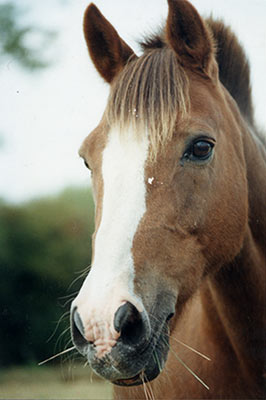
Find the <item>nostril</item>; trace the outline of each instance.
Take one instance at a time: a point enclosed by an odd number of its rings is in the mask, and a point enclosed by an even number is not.
[[[123,305],[119,307],[115,314],[114,321],[114,325],[115,329],[120,335],[121,339],[125,344],[129,344],[133,345],[141,342],[144,338],[146,339],[148,333],[147,330],[147,324],[145,323],[145,319],[143,315],[139,312],[133,304],[128,302]]]
[[[76,326],[76,327],[83,336],[84,334],[84,327],[82,321],[78,312],[76,308],[73,313],[73,316],[74,322]]]
[[[167,322],[168,322],[173,318],[174,314],[175,313],[170,313],[167,318],[166,321]]]
[[[128,302],[119,307],[115,314],[114,322],[114,326],[117,332],[120,333],[130,319],[134,319],[134,314],[136,314],[134,311],[134,306],[130,303]]]
[[[83,335],[84,335],[84,327],[82,321],[78,312],[76,308],[72,310],[71,317],[71,326],[72,340],[77,349],[81,354],[85,355],[87,351],[88,342]]]

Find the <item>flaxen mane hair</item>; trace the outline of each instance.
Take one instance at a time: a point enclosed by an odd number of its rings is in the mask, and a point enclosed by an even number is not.
[[[179,64],[176,55],[170,48],[165,47],[162,49],[151,49],[146,51],[141,57],[132,59],[123,70],[112,87],[106,111],[107,118],[110,125],[116,125],[122,133],[128,126],[137,135],[148,130],[151,146],[151,154],[155,155],[160,145],[162,145],[171,138],[175,127],[177,116],[181,118],[187,113],[189,106],[188,81],[187,77],[183,69]]]
[[[145,53],[139,58],[135,57],[131,59],[112,86],[106,111],[107,118],[110,125],[117,125],[121,132],[130,127],[137,134],[148,130],[151,143],[152,154],[155,155],[159,147],[172,137],[177,119],[185,116],[189,109],[189,84],[185,71],[179,63],[174,51],[170,49],[164,39],[164,29],[160,33],[151,36],[140,44]],[[219,79],[236,101],[243,116],[254,129],[253,111],[250,82],[250,73],[249,64],[243,49],[231,29],[222,22],[210,18],[205,21],[211,32],[215,42],[216,52],[216,58],[219,68]]]

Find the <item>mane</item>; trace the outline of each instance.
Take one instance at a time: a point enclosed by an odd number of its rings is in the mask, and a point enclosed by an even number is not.
[[[177,119],[185,116],[189,107],[188,80],[185,72],[178,62],[177,58],[174,53],[170,48],[164,47],[165,48],[150,49],[138,58],[131,59],[119,76],[112,87],[109,98],[106,110],[106,114],[109,124],[118,126],[121,133],[128,128],[138,136],[148,131],[151,145],[151,155],[155,156],[159,147],[172,137]]]
[[[152,155],[156,154],[159,146],[163,144],[172,137],[177,118],[183,118],[189,109],[188,81],[185,70],[179,63],[175,54],[168,46],[164,38],[164,29],[160,28],[159,32],[148,37],[139,44],[144,52],[139,58],[131,58],[112,86],[106,110],[107,119],[110,125],[116,125],[122,133],[128,128],[137,135],[142,134],[148,130],[151,144]],[[216,45],[216,58],[219,68],[219,79],[237,103],[241,113],[250,126],[255,130],[251,92],[249,63],[242,47],[232,30],[221,21],[209,18],[205,21],[211,32]]]
[[[213,18],[208,18],[206,22],[211,30],[216,43],[216,58],[219,68],[219,79],[226,88],[237,103],[241,113],[249,125],[253,133],[264,149],[266,146],[266,140],[264,132],[263,132],[258,129],[254,120],[254,115],[252,97],[252,92],[250,78],[250,68],[248,59],[243,49],[236,36],[232,31],[230,27],[226,26],[221,20],[213,20]]]
[[[211,32],[214,40],[216,49],[216,59],[219,69],[219,78],[222,83],[236,101],[241,112],[244,117],[252,127],[254,122],[250,78],[250,70],[249,63],[243,48],[235,35],[229,26],[226,26],[222,20],[215,20],[211,17],[205,20],[205,21]],[[151,35],[141,43],[141,47],[145,50],[165,47],[167,45],[164,40],[164,30],[160,29],[159,33]]]
[[[242,114],[251,126],[254,126],[253,108],[251,92],[250,75],[250,69],[249,62],[243,48],[229,26],[227,26],[220,20],[213,20],[213,18],[208,18],[206,21],[212,32],[216,43],[216,58],[219,68],[219,79],[226,88],[237,103]]]

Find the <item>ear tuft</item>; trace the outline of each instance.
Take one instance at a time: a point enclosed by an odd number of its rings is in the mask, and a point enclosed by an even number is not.
[[[112,82],[114,78],[134,54],[133,50],[120,38],[117,32],[114,28],[101,13],[97,7],[92,2],[85,11],[83,29],[84,27],[84,34],[90,55],[96,68],[100,74],[108,83]]]
[[[209,30],[195,8],[186,0],[168,0],[169,9],[166,27],[166,37],[169,44],[176,53],[181,63],[186,66],[208,74],[211,62],[213,62],[215,50],[213,39]]]

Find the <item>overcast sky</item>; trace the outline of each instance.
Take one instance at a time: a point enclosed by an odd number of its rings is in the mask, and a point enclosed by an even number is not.
[[[59,35],[47,53],[54,62],[49,68],[40,73],[28,73],[20,69],[11,58],[0,66],[0,135],[4,140],[4,144],[0,149],[0,197],[16,202],[58,191],[69,184],[82,185],[89,184],[89,175],[76,153],[84,137],[97,125],[104,109],[108,93],[108,87],[96,73],[88,57],[82,33],[82,22],[83,12],[90,1],[80,0],[38,0],[20,0],[19,4],[24,5],[28,10],[25,20],[31,24],[57,30]],[[266,74],[266,29],[265,25],[266,7],[266,0],[193,0],[192,2],[201,13],[221,17],[230,24],[238,35],[245,48],[251,62],[254,101],[257,120],[260,126],[266,127]],[[150,32],[166,19],[167,11],[167,0],[95,0],[94,2],[134,50],[138,52],[137,40],[146,32]]]

